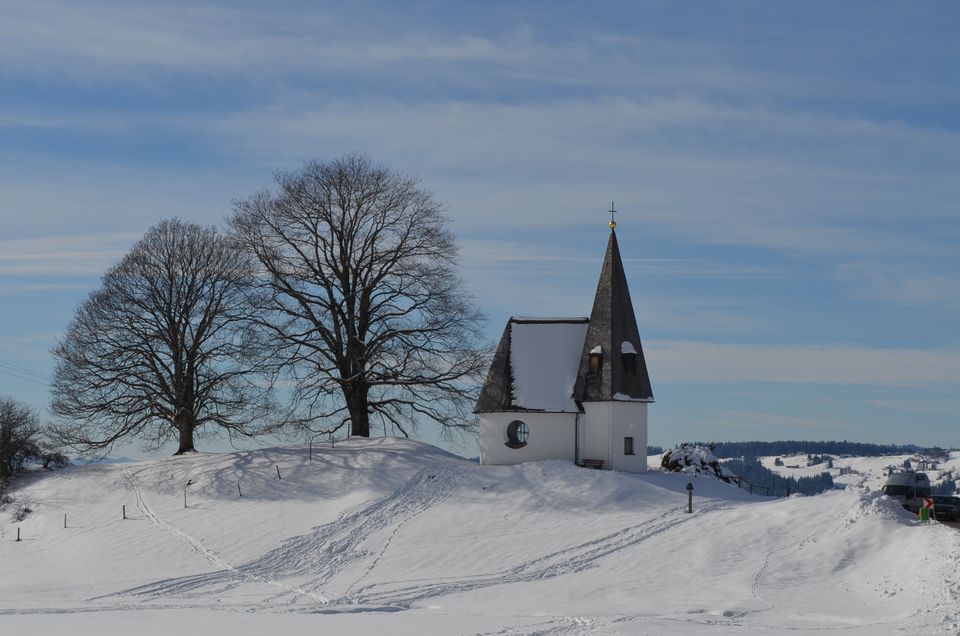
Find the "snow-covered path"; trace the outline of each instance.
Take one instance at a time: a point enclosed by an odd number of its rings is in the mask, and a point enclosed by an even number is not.
[[[846,634],[955,633],[960,629],[960,532],[940,525],[920,526],[893,503],[862,486],[813,497],[767,500],[705,478],[695,479],[694,515],[685,513],[687,477],[653,472],[640,477],[578,468],[557,460],[510,467],[482,467],[413,441],[354,440],[335,449],[315,449],[312,462],[303,448],[173,458],[127,465],[80,467],[26,480],[17,493],[35,511],[20,524],[25,540],[17,544],[8,511],[1,516],[0,563],[17,576],[0,578],[0,628],[99,634],[133,628],[145,636],[167,632],[261,634],[272,630],[319,629],[364,634],[442,633],[527,634],[791,633],[830,630]],[[121,505],[134,514],[119,519]]]

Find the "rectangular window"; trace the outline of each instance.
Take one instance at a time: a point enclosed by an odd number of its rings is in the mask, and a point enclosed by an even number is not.
[[[634,455],[634,437],[624,437],[624,455]]]

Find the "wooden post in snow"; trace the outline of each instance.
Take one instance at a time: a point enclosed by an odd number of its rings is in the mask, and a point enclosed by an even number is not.
[[[242,492],[240,483],[238,481],[237,487],[238,485],[238,494],[241,498],[242,496]]]
[[[127,517],[126,516],[125,509],[125,505],[123,505],[122,508],[122,519],[124,519],[124,521]]]
[[[277,466],[276,464],[276,473],[277,471],[278,480],[282,480],[282,479],[278,464]]]

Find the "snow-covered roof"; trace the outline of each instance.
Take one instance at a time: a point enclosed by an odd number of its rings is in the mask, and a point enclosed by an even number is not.
[[[633,344],[629,341],[623,341],[621,347],[621,354],[632,354],[636,355],[637,353],[636,349]]]
[[[510,360],[514,384],[514,405],[527,409],[555,411],[574,411],[579,410],[572,397],[587,324],[586,320],[579,322],[514,322],[511,327],[511,355]]]
[[[580,409],[572,397],[589,320],[584,317],[572,318],[510,318],[502,336],[476,408],[476,412],[519,411],[527,410],[542,411],[575,412]]]

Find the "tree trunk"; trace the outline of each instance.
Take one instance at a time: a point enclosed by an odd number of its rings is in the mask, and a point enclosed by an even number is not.
[[[179,447],[175,455],[180,455],[185,453],[194,451],[193,433],[195,427],[190,417],[185,413],[181,413],[176,416],[175,420],[175,424],[179,432]]]
[[[354,385],[348,389],[349,393],[346,397],[351,420],[351,436],[369,437],[370,433],[368,399],[368,388],[364,385]]]

